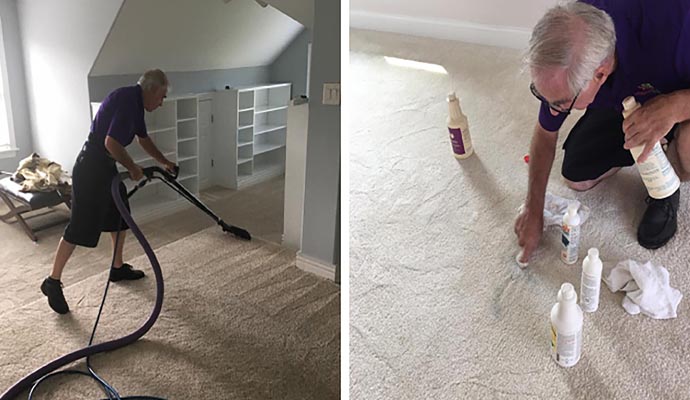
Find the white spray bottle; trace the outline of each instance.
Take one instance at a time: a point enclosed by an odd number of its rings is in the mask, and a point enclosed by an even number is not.
[[[583,259],[581,282],[580,305],[583,311],[588,312],[594,312],[598,309],[600,293],[602,271],[603,267],[602,262],[599,257],[599,252],[597,248],[590,248],[588,251],[588,255]]]
[[[473,154],[473,148],[469,130],[467,117],[462,113],[458,99],[456,96],[455,92],[451,92],[448,96],[449,115],[447,119],[447,124],[451,142],[456,159],[464,159]]]
[[[680,181],[664,152],[659,142],[657,142],[646,160],[641,163],[636,161],[644,149],[644,144],[631,148],[630,151],[636,163],[638,170],[650,196],[655,199],[663,199],[672,195],[680,187]],[[630,96],[623,100],[623,115],[625,119],[641,106],[634,97]]]
[[[577,263],[580,237],[580,218],[577,212],[579,207],[579,202],[570,202],[566,213],[563,218],[563,222],[561,228],[561,242],[562,246],[561,255],[561,260],[566,264],[571,265]]]
[[[562,367],[572,367],[580,360],[582,345],[583,313],[577,303],[577,295],[572,284],[566,282],[562,284],[557,297],[558,301],[553,307],[551,311],[551,351],[552,357],[557,364]]]

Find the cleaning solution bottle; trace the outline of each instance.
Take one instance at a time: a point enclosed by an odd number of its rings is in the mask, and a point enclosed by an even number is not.
[[[563,218],[561,240],[562,245],[561,256],[561,260],[565,263],[571,265],[577,262],[580,236],[580,218],[577,212],[580,203],[574,201],[569,203],[567,211]]]
[[[464,159],[472,155],[473,151],[467,117],[462,113],[458,99],[456,96],[455,92],[451,92],[448,96],[447,100],[449,108],[449,114],[447,121],[448,129],[453,150],[456,158],[459,159]]]
[[[602,271],[603,267],[602,263],[599,257],[599,252],[597,248],[590,248],[588,251],[588,255],[584,258],[582,266],[581,284],[580,301],[580,305],[583,311],[588,312],[594,312],[598,309],[600,293]]]
[[[636,163],[638,170],[650,196],[655,199],[663,199],[672,195],[680,187],[680,181],[658,141],[654,146],[646,161],[639,163],[637,159],[644,149],[644,144],[631,148],[630,151]],[[639,108],[640,104],[636,101],[634,97],[630,96],[623,100],[623,117],[626,118]]]
[[[556,363],[562,367],[572,367],[580,360],[582,345],[583,313],[577,303],[577,295],[572,284],[566,282],[562,284],[557,297],[558,302],[553,307],[551,311],[551,354]]]

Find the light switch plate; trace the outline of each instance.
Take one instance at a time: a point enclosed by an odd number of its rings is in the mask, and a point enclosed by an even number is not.
[[[323,88],[323,95],[322,104],[327,105],[340,105],[340,83],[324,83]]]

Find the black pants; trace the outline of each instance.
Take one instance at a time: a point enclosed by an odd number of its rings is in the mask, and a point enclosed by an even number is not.
[[[570,181],[578,182],[596,179],[612,168],[630,166],[634,164],[634,160],[629,150],[624,149],[625,136],[622,128],[623,118],[621,114],[613,110],[588,109],[571,130],[563,146],[565,153],[562,166],[562,175]],[[677,123],[666,136],[667,141],[671,141],[678,126]]]
[[[111,183],[113,178],[117,173],[115,161],[106,154],[102,138],[94,140],[91,134],[78,156],[74,166],[72,177],[72,205],[70,221],[65,230],[63,237],[69,243],[87,247],[97,247],[101,232],[114,232],[128,228],[116,207],[111,194]],[[120,195],[129,209],[125,184],[119,183]]]

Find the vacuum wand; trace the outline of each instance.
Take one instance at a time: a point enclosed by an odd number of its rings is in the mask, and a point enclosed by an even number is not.
[[[204,204],[192,194],[182,185],[177,180],[179,173],[179,166],[175,166],[175,169],[173,173],[156,166],[143,168],[144,178],[128,193],[128,197],[134,193],[148,182],[155,178],[161,180],[174,190],[212,218],[222,229],[224,232],[228,232],[244,240],[251,240],[251,236],[249,232],[242,228],[228,224],[214,213]],[[122,172],[119,176],[129,178],[129,172]]]

